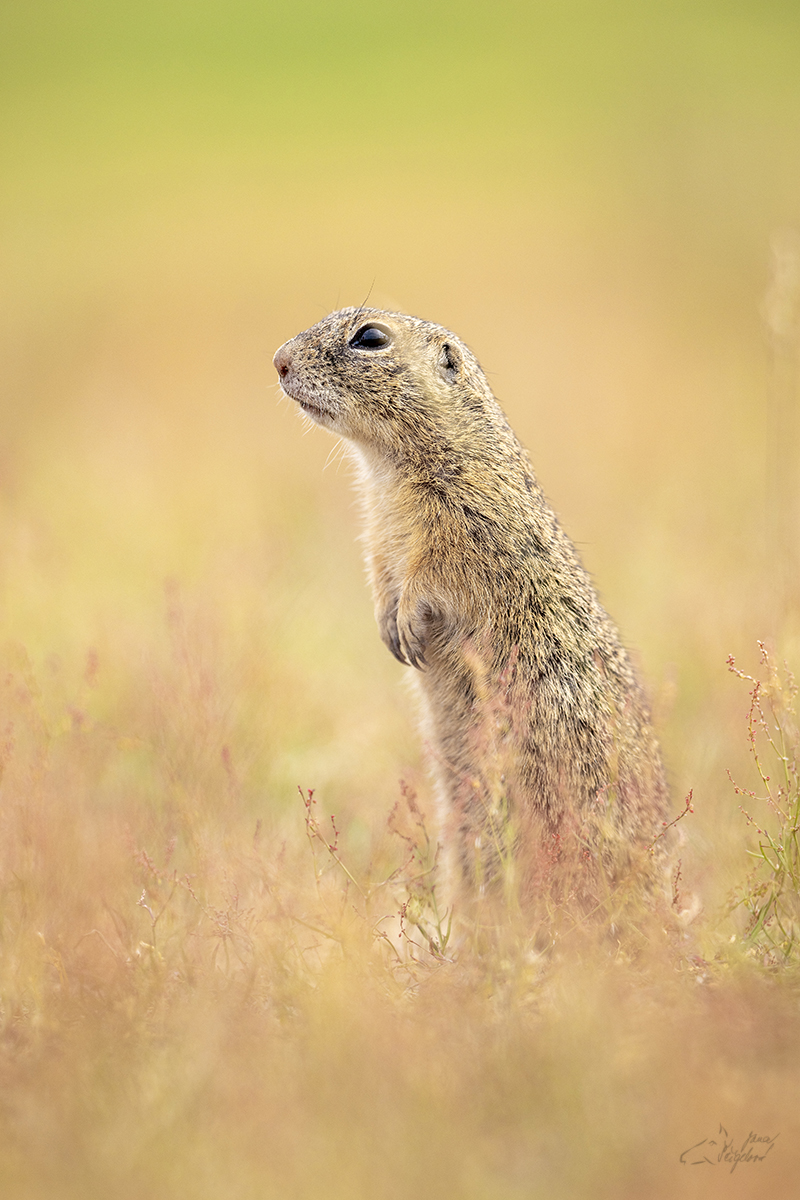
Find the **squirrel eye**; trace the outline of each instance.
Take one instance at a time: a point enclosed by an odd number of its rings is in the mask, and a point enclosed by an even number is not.
[[[378,350],[384,348],[390,344],[392,339],[389,330],[383,326],[375,324],[368,324],[360,328],[349,341],[349,346],[354,349],[369,350]]]

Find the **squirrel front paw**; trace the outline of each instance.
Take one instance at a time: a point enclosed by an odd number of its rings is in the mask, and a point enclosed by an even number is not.
[[[433,614],[430,605],[421,599],[412,599],[407,593],[403,593],[395,604],[383,610],[378,616],[378,624],[382,639],[394,656],[402,663],[422,670],[425,665],[425,652]]]

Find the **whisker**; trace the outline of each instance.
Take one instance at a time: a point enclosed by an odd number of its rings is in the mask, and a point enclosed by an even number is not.
[[[344,450],[344,439],[340,438],[335,442],[328,455],[325,463],[323,467],[323,471],[327,469],[329,465],[333,462],[339,453]]]
[[[357,309],[355,315],[354,320],[358,318],[364,310],[375,286],[376,277],[374,277],[367,294],[362,303]]]

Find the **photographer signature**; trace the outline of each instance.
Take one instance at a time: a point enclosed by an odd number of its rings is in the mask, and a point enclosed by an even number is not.
[[[706,1163],[711,1165],[730,1164],[731,1174],[741,1162],[763,1162],[776,1142],[779,1133],[771,1137],[751,1131],[738,1149],[724,1127],[720,1125],[717,1138],[707,1138],[689,1148],[680,1155],[680,1162],[684,1165],[700,1165]]]

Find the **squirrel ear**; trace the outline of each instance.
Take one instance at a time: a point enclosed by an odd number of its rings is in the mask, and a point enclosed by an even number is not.
[[[457,348],[452,343],[446,342],[443,346],[440,355],[438,364],[441,374],[450,382],[455,382],[458,376],[461,366],[462,361],[460,353]]]

